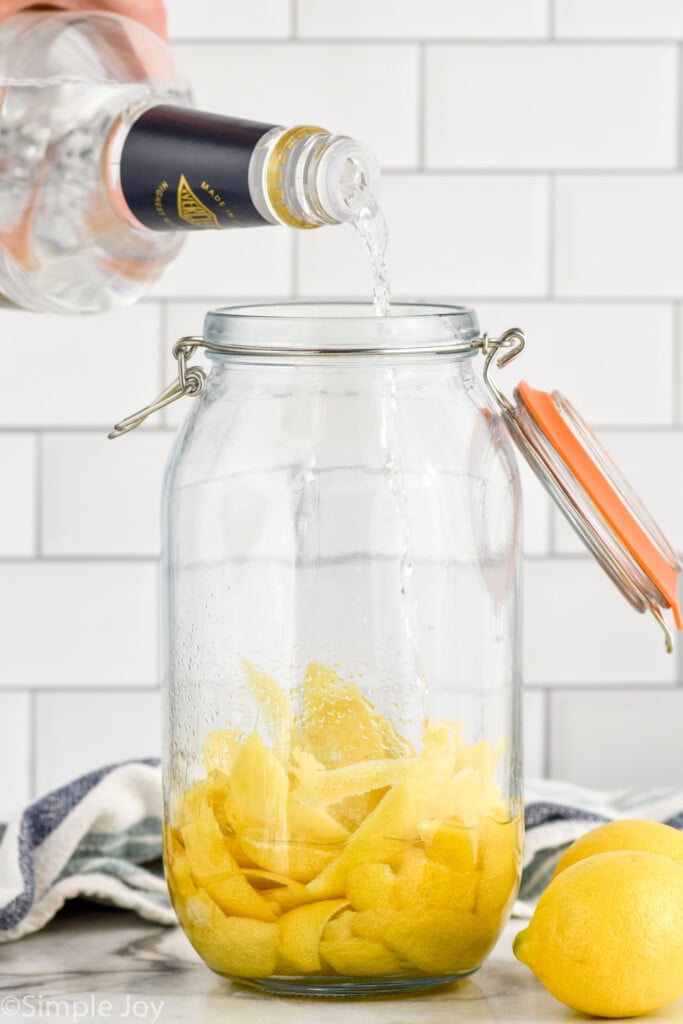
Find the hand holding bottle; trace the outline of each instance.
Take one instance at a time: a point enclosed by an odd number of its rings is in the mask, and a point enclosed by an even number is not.
[[[96,10],[80,10],[89,0],[64,0],[64,10],[28,7],[0,21],[0,297],[24,309],[70,313],[95,312],[136,301],[176,256],[186,232],[274,224],[305,228],[354,220],[349,200],[365,188],[372,192],[378,169],[371,155],[355,141],[309,125],[292,128],[193,111],[189,89],[178,73],[166,43],[149,26],[115,12],[134,0],[104,0]],[[164,15],[159,0],[135,1],[135,15]],[[23,0],[0,0],[0,13],[23,6]],[[231,279],[226,267],[226,291]]]
[[[132,18],[149,28],[165,39],[167,34],[167,20],[163,0],[56,0],[51,6],[58,10],[91,12],[95,10],[109,12]],[[0,0],[0,21],[12,14],[35,6],[34,0]]]

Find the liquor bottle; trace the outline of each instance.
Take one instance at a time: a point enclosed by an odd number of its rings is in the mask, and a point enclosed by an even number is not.
[[[370,152],[354,140],[306,125],[287,128],[194,111],[164,41],[136,22],[114,14],[34,11],[17,14],[0,23],[0,292],[5,302],[27,309],[68,313],[95,312],[136,301],[176,256],[187,231],[273,224],[307,228],[353,220],[347,199],[365,188],[373,191],[379,170]]]

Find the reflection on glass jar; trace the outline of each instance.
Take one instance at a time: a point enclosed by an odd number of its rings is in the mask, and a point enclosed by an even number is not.
[[[165,858],[171,896],[183,927],[205,962],[219,973],[276,992],[335,995],[391,993],[447,981],[476,970],[491,949],[510,911],[519,884],[522,826],[519,717],[519,596],[520,494],[512,446],[479,379],[476,316],[463,308],[396,305],[389,318],[375,318],[362,307],[290,306],[215,311],[207,316],[204,336],[213,344],[209,380],[178,435],[167,469],[163,506],[164,742]]]

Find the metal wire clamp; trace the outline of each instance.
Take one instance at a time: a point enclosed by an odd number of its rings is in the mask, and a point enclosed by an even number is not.
[[[499,402],[507,402],[488,377],[488,370],[499,349],[510,349],[497,362],[501,368],[522,351],[525,343],[523,332],[517,328],[512,328],[496,339],[490,339],[486,334],[466,342],[451,342],[404,348],[295,349],[216,345],[199,336],[186,336],[179,339],[173,347],[172,353],[178,364],[178,376],[149,404],[120,421],[108,435],[108,439],[115,439],[137,428],[150,416],[183,397],[198,397],[203,390],[207,377],[206,371],[198,365],[189,366],[188,362],[198,349],[241,356],[266,357],[278,357],[287,356],[295,358],[355,356],[368,355],[395,357],[429,354],[455,355],[480,350],[485,355],[484,378]]]
[[[185,396],[196,397],[203,389],[206,379],[206,371],[200,366],[188,366],[188,362],[198,347],[207,345],[202,337],[186,336],[176,342],[172,351],[178,365],[178,377],[162,391],[154,401],[120,421],[108,435],[108,439],[115,439],[137,428],[151,415]]]

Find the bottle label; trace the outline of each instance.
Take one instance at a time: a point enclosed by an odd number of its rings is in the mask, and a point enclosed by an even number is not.
[[[274,126],[265,124],[201,113],[173,106],[156,106],[141,115],[131,128],[125,140],[121,155],[120,180],[124,198],[131,211],[142,224],[153,230],[217,229],[235,226],[261,225],[267,223],[253,204],[249,190],[248,173],[250,158],[259,139]]]

